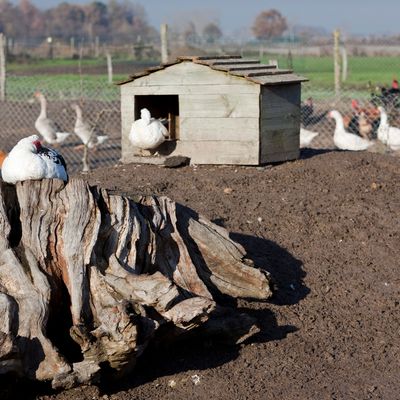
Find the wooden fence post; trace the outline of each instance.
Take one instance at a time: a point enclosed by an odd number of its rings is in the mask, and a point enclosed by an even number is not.
[[[113,80],[113,76],[112,61],[112,57],[110,53],[108,51],[106,55],[107,60],[107,64],[108,78],[108,83],[111,84],[112,84]]]
[[[347,80],[348,72],[348,62],[347,51],[345,47],[343,47],[345,46],[341,47],[341,51],[342,69],[342,82],[344,82]]]
[[[0,32],[0,101],[5,101],[6,97],[6,38],[4,34]]]
[[[75,37],[72,36],[70,39],[70,51],[71,57],[73,57],[75,53]]]
[[[168,62],[168,25],[166,24],[161,24],[160,32],[161,40],[161,61],[163,64]]]
[[[95,39],[95,58],[99,58],[100,50],[100,41],[99,36],[96,36]]]
[[[333,53],[334,61],[334,78],[335,96],[338,97],[340,96],[340,50],[339,46],[340,34],[339,30],[335,30],[334,33],[334,49]]]

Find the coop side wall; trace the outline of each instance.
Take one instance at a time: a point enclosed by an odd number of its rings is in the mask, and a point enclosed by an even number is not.
[[[300,83],[292,84],[272,86],[265,86],[261,87],[260,107],[261,108],[260,129],[260,163],[279,162],[298,158],[300,153],[299,146],[300,118],[300,105],[301,87]]]
[[[199,164],[241,164],[254,165],[259,163],[259,144],[260,86],[244,79],[232,76],[223,72],[213,70],[206,66],[194,64],[190,62],[184,62],[153,73],[121,86],[122,140],[122,162],[130,162],[134,149],[128,139],[129,132],[134,116],[134,103],[136,95],[179,95],[179,123],[180,139],[176,143],[176,147],[170,155],[182,155],[190,157],[192,163]]]

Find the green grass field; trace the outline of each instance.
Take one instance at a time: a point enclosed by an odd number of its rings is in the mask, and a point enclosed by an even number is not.
[[[66,97],[77,97],[83,92],[86,97],[100,97],[104,99],[118,99],[118,87],[108,84],[106,75],[92,75],[86,74],[82,76],[82,85],[79,74],[56,74],[57,69],[78,66],[78,61],[70,59],[57,60],[39,60],[27,63],[9,64],[8,69],[10,76],[7,83],[8,95],[13,98],[19,96],[23,93],[32,93],[37,89],[45,91],[51,96],[59,97],[61,92]],[[341,83],[344,96],[348,92],[350,96],[356,95],[361,98],[367,98],[371,92],[370,82],[372,87],[381,86],[390,86],[392,78],[400,78],[400,57],[348,57],[348,76],[346,81]],[[307,96],[311,95],[316,98],[326,98],[333,95],[334,87],[333,57],[293,56],[292,61],[292,67],[295,72],[308,78],[310,81],[303,86],[303,93]],[[281,68],[290,68],[287,56],[267,55],[260,61],[266,62],[270,59],[277,59]],[[83,73],[86,67],[105,67],[105,59],[96,60],[84,59],[81,64]],[[114,83],[124,79],[127,75],[114,75]],[[27,71],[27,76],[12,77],[13,72],[21,74]],[[44,75],[42,71],[48,67],[49,73]],[[127,62],[127,60],[116,60],[115,63],[122,62]],[[41,74],[35,74],[35,70],[42,70]]]
[[[25,100],[31,98],[36,90],[41,91],[50,99],[78,99],[82,97],[94,99],[102,101],[113,101],[119,99],[119,89],[117,85],[109,84],[105,75],[82,75],[82,81],[79,75],[61,74],[63,75],[52,75],[12,76],[7,79],[7,98],[10,100]],[[117,82],[127,76],[114,76],[114,81]]]
[[[374,85],[383,85],[388,86],[395,77],[400,78],[400,57],[348,57],[348,79],[343,83],[343,87],[347,88],[362,89],[367,88],[369,80]],[[293,70],[297,73],[302,74],[308,78],[313,85],[325,87],[333,87],[334,83],[334,70],[332,57],[293,56]],[[270,55],[263,58],[263,62],[268,62],[269,59],[273,58],[277,59],[280,67],[288,68],[288,61],[287,57]]]
[[[24,62],[17,62],[9,63],[7,68],[10,73],[14,72],[25,71],[34,73],[35,70],[40,69],[47,68],[51,69],[61,67],[78,66],[78,60],[69,58],[71,59],[46,59],[28,60]],[[96,59],[82,59],[81,62],[82,67],[89,66],[98,66],[104,64],[104,60]]]

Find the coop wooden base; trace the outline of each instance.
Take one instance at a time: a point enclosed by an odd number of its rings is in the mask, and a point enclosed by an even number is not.
[[[147,164],[160,165],[160,166],[171,167],[171,168],[189,164],[191,160],[187,157],[183,156],[153,156],[151,155],[147,156],[133,155],[128,156],[123,159],[123,163]]]
[[[67,185],[57,180],[29,181],[10,186],[2,183],[0,204],[0,374],[10,372],[38,381],[51,381],[53,387],[66,388],[82,383],[94,383],[106,373],[107,378],[120,376],[133,368],[137,359],[156,334],[159,343],[201,328],[202,333],[223,334],[226,340],[240,342],[258,330],[252,317],[217,304],[218,295],[264,299],[271,295],[268,274],[252,265],[241,246],[230,240],[226,231],[186,208],[165,197],[140,197],[133,200],[87,185],[83,180],[73,179]]]

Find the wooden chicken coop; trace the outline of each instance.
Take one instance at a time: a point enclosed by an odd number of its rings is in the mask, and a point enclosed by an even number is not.
[[[119,83],[121,90],[122,139],[122,161],[126,163],[137,161],[137,149],[132,146],[128,137],[133,120],[140,118],[140,110],[145,107],[150,111],[153,117],[167,119],[170,139],[161,145],[159,154],[168,156],[179,155],[189,157],[193,164],[231,164],[254,165],[296,159],[299,155],[300,110],[301,82],[308,80],[295,74],[290,70],[279,69],[274,65],[261,64],[258,60],[243,58],[239,56],[225,56],[221,57],[180,57],[174,62],[151,68],[131,76],[126,80]]]

